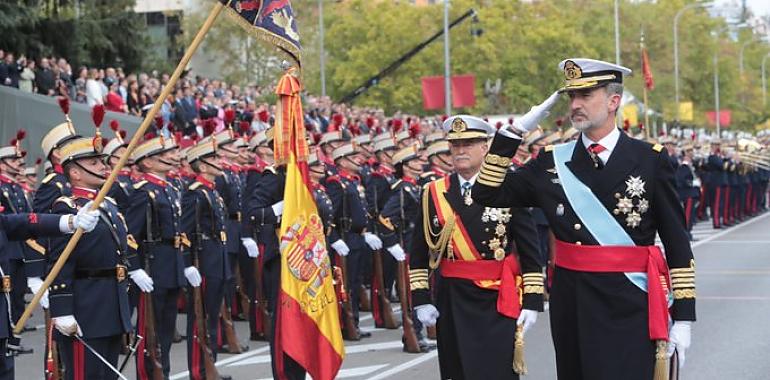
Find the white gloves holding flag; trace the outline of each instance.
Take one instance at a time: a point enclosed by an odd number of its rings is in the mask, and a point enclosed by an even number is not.
[[[380,238],[373,234],[366,231],[363,235],[366,243],[373,250],[378,250],[382,248],[383,244]]]
[[[246,250],[249,257],[252,258],[257,258],[259,255],[259,251],[257,243],[251,238],[241,238],[242,245],[244,246]]]
[[[56,317],[52,319],[54,325],[57,329],[60,332],[64,335],[69,336],[76,334],[81,337],[83,334],[81,329],[73,315],[65,315],[67,316]]]
[[[434,305],[430,304],[423,304],[415,307],[415,311],[418,319],[421,323],[427,327],[435,326],[439,316],[439,312]]]
[[[154,288],[154,284],[152,278],[142,269],[137,269],[129,272],[129,276],[133,281],[140,289],[143,292],[147,293],[152,292]]]
[[[184,274],[188,281],[192,287],[198,287],[201,285],[202,279],[200,274],[198,270],[195,266],[190,266],[184,269]]]
[[[63,233],[73,233],[77,228],[81,228],[86,232],[91,232],[99,222],[99,210],[89,210],[94,202],[90,201],[83,207],[79,209],[76,215],[64,215],[59,220],[59,230]]]
[[[533,310],[526,309],[522,309],[519,316],[517,320],[517,326],[523,326],[523,333],[526,333],[536,323],[538,316],[538,312]]]
[[[43,280],[39,277],[29,277],[27,280],[27,284],[33,294],[35,294],[39,291],[43,284]],[[45,309],[48,309],[49,305],[48,294],[48,290],[46,289],[43,295],[40,300],[40,306]]]
[[[678,358],[678,362],[680,371],[683,368],[685,360],[685,352],[690,347],[691,341],[691,321],[675,321],[669,332],[668,352],[667,352],[669,359],[676,351]]]
[[[337,240],[331,244],[332,248],[341,256],[346,256],[349,254],[350,250],[346,243],[341,239]]]

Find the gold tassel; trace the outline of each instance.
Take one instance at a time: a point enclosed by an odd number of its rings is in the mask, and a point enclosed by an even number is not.
[[[669,380],[669,370],[667,350],[667,342],[664,340],[658,340],[656,344],[657,346],[655,358],[655,362],[654,375],[653,380]]]
[[[527,369],[524,356],[524,337],[523,326],[517,326],[515,336],[514,348],[513,363],[512,367],[514,372],[520,375],[527,375]]]

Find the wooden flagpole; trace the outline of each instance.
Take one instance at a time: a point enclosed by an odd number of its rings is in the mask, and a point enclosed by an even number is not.
[[[102,186],[91,207],[93,211],[98,208],[111,188],[119,172],[125,165],[147,129],[160,109],[165,100],[171,93],[176,83],[195,52],[212,26],[218,16],[227,5],[217,0],[206,20],[197,33],[166,85],[163,89],[137,131],[133,136],[125,152]],[[52,268],[41,287],[35,295],[14,327],[14,333],[19,334],[23,329],[33,310],[38,304],[44,293],[49,287],[60,271],[85,231],[78,228],[68,242],[61,255]]]

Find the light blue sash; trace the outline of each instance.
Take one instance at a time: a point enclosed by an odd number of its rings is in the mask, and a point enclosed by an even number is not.
[[[570,161],[577,141],[572,141],[567,143],[556,145],[553,151],[554,162],[558,177],[570,205],[583,224],[601,246],[610,245],[633,246],[637,245],[591,190],[570,171],[565,164]],[[643,272],[625,272],[626,277],[639,288],[647,292],[647,275]]]

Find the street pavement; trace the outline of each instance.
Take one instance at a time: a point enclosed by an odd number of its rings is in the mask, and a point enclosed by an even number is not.
[[[695,226],[693,234],[696,239],[693,245],[697,268],[698,320],[693,326],[693,338],[681,379],[688,380],[730,379],[757,380],[770,378],[770,326],[767,322],[770,309],[770,212],[727,229],[714,231],[708,222],[702,222]],[[421,354],[402,353],[400,330],[374,329],[370,313],[362,313],[361,328],[373,332],[372,337],[356,342],[346,342],[347,355],[338,378],[357,380],[400,379],[438,379],[437,351]],[[237,355],[220,354],[217,363],[220,373],[230,375],[235,379],[254,380],[271,378],[269,348],[265,342],[248,342],[248,327],[246,322],[235,322],[238,335],[242,342],[250,346],[250,351]],[[541,314],[535,327],[526,336],[526,357],[530,374],[523,379],[556,379],[554,355],[547,313]],[[23,334],[23,344],[34,349],[34,353],[16,357],[16,374],[19,379],[42,379],[44,328]],[[172,347],[172,380],[189,378],[186,371],[186,344],[182,342]],[[37,312],[29,326],[42,325],[42,312]],[[129,365],[124,372],[127,379],[135,379],[133,366]],[[185,316],[181,315],[178,320],[178,331],[185,331]]]

